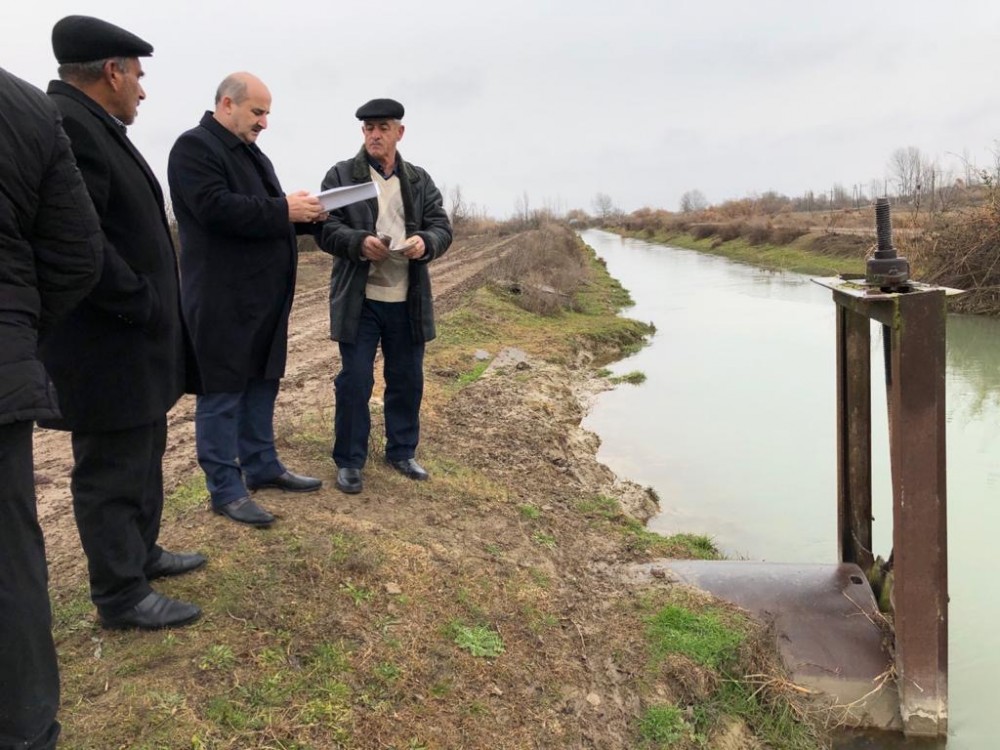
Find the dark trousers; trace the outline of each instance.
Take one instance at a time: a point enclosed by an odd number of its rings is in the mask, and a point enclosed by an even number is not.
[[[163,551],[157,546],[163,503],[162,459],[165,451],[167,429],[165,416],[153,423],[123,430],[100,432],[72,432],[72,442],[75,462],[71,482],[75,517],[84,551],[87,556],[92,600],[102,614],[108,617],[117,617],[152,593],[144,571]]]
[[[371,422],[369,404],[374,384],[374,360],[380,341],[383,353],[384,397],[384,415],[386,435],[386,458],[394,462],[414,457],[419,438],[419,414],[423,390],[423,369],[424,343],[414,343],[406,302],[389,303],[366,300],[363,304],[356,338],[353,343],[339,343],[342,367],[335,379],[335,407],[333,460],[339,468],[362,468],[367,460]]]
[[[254,379],[249,382],[245,390],[234,393],[213,393],[198,396],[196,408],[196,441],[199,464],[204,471],[213,506],[218,507],[232,502],[248,494],[245,482],[254,485],[270,481],[286,471],[278,458],[274,442],[273,418],[275,401],[279,390],[279,379]]]
[[[0,425],[0,697],[0,750],[36,750],[54,748],[59,732],[56,716],[59,700],[59,680],[56,655],[51,632],[51,613],[47,585],[47,570],[42,532],[38,523],[34,487],[31,421]]]

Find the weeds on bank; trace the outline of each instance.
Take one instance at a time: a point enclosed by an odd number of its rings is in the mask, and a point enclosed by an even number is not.
[[[670,705],[659,705],[648,708],[640,720],[639,734],[644,746],[648,748],[669,748],[674,743],[683,738],[688,732],[688,726],[683,714],[678,707]]]
[[[514,266],[529,265],[540,286],[557,290],[558,306],[535,304],[503,283],[481,288],[471,294],[465,305],[443,316],[438,322],[438,335],[431,356],[433,369],[452,378],[460,386],[474,382],[488,366],[482,363],[469,364],[476,348],[514,346],[544,360],[561,363],[572,362],[581,349],[592,351],[605,362],[639,350],[655,330],[652,325],[614,315],[632,301],[616,279],[611,278],[593,251],[568,230],[546,232],[542,240],[551,251],[564,260],[560,263],[544,264],[533,246],[507,262]],[[498,279],[509,271],[502,268],[493,274]]]
[[[597,495],[576,503],[577,511],[596,522],[605,523],[621,535],[624,548],[632,553],[652,558],[674,558],[712,560],[721,558],[719,551],[710,537],[702,535],[682,533],[668,536],[662,535],[650,530],[641,522],[625,514],[617,499],[603,495]]]
[[[643,605],[647,612],[643,619],[645,635],[651,658],[650,668],[655,674],[664,671],[678,675],[679,684],[688,686],[689,693],[680,697],[680,706],[655,702],[648,706],[639,721],[638,734],[644,746],[651,749],[712,746],[712,738],[735,724],[745,724],[765,746],[794,750],[815,750],[822,745],[813,729],[802,721],[802,710],[785,696],[734,676],[769,671],[777,674],[780,670],[769,648],[763,645],[770,636],[764,628],[734,608],[717,603],[702,594],[685,590],[673,590],[663,594],[649,594]]]
[[[694,612],[676,605],[667,605],[646,620],[646,635],[651,645],[654,656],[661,659],[669,654],[680,654],[686,656],[699,665],[713,669],[724,669],[733,666],[738,647],[743,643],[744,634],[731,624],[724,621],[722,611],[707,610],[703,612]]]
[[[642,237],[651,241],[721,256],[737,261],[772,270],[793,272],[819,276],[833,276],[843,273],[865,273],[865,253],[860,253],[855,257],[840,257],[811,250],[807,238],[802,238],[792,244],[754,244],[748,239],[740,237],[725,239],[709,235],[700,238],[692,234],[681,233],[677,234],[658,234],[652,238]],[[640,236],[633,233],[621,232],[629,236]]]
[[[639,385],[646,381],[647,377],[642,371],[632,371],[620,376],[613,376],[609,377],[610,382],[614,384],[620,384],[624,383],[634,385]]]

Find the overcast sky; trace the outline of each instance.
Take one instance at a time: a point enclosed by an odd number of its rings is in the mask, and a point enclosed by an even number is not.
[[[501,219],[522,206],[593,210],[594,196],[603,192],[626,212],[645,206],[675,210],[684,191],[699,188],[712,203],[772,189],[791,195],[868,183],[885,175],[891,152],[910,145],[960,172],[956,153],[987,167],[1000,134],[1000,92],[995,85],[1000,25],[1000,2],[986,1],[843,2],[712,0],[506,0],[502,3],[449,0],[357,2],[172,0],[168,2],[8,0],[0,12],[3,41],[0,65],[43,88],[56,72],[49,37],[53,23],[66,14],[94,15],[124,27],[155,45],[154,57],[144,61],[146,98],[129,133],[165,185],[166,161],[173,140],[211,108],[217,83],[230,72],[247,69],[261,77],[273,93],[272,116],[258,143],[273,160],[285,190],[317,189],[329,165],[354,154],[362,141],[354,110],[369,98],[389,96],[406,105],[406,133],[400,148],[406,158],[428,169],[440,187],[460,186],[466,201]]]

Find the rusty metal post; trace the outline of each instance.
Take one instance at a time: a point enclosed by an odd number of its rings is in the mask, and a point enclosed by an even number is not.
[[[838,544],[842,562],[855,562],[865,570],[871,563],[870,319],[882,323],[889,336],[890,381],[888,387],[890,455],[893,492],[893,522],[895,663],[903,729],[907,736],[943,736],[947,733],[948,619],[945,418],[945,297],[958,291],[911,282],[898,291],[888,291],[856,279],[815,279],[832,290],[837,307],[838,459]]]
[[[945,411],[945,290],[939,289],[896,296],[891,336],[892,383],[889,389],[890,436],[893,494],[894,589],[893,594],[897,679],[905,734],[915,736],[937,736],[947,734],[948,616]]]
[[[871,436],[870,344],[869,319],[841,305],[837,305],[837,420],[838,474],[837,490],[838,502],[838,554],[841,562],[855,563],[864,571],[869,571],[874,563],[872,547]]]

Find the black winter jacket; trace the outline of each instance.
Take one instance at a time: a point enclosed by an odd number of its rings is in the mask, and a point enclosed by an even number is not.
[[[436,337],[428,262],[444,254],[452,242],[452,228],[444,208],[441,194],[426,170],[402,160],[397,154],[397,166],[404,209],[406,236],[420,235],[425,243],[426,253],[420,260],[410,260],[407,300],[413,340],[418,343],[429,341]],[[335,257],[331,274],[330,297],[331,340],[353,343],[355,339],[371,263],[361,255],[364,238],[374,234],[378,212],[378,200],[374,198],[333,211],[316,236],[319,247]],[[363,147],[354,158],[337,163],[328,172],[322,183],[322,190],[372,181],[366,152]]]
[[[56,394],[36,353],[38,332],[68,313],[96,283],[100,272],[102,253],[99,223],[54,106],[43,93],[0,68],[0,424],[58,417]]]

